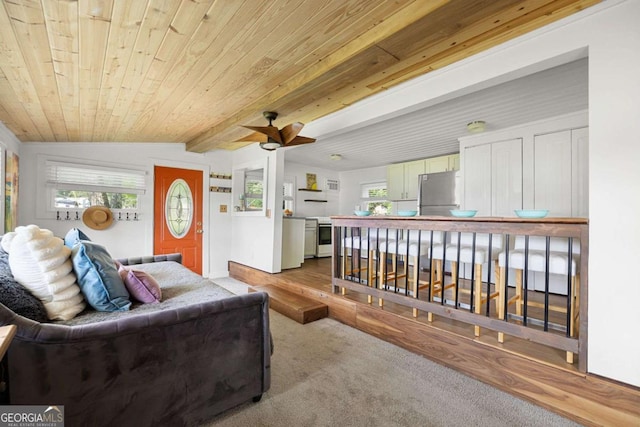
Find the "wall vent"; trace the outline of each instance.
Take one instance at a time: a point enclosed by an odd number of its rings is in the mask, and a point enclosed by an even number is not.
[[[339,191],[339,181],[337,180],[331,179],[327,179],[326,182],[326,190],[331,191]]]

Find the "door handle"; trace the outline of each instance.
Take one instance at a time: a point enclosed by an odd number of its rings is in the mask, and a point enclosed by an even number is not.
[[[203,230],[202,229],[198,229],[197,228],[196,233],[201,234],[203,233]]]

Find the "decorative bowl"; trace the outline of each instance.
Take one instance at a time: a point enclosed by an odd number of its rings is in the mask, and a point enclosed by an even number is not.
[[[548,214],[548,210],[516,210],[514,211],[517,216],[521,218],[543,218]]]
[[[407,217],[409,217],[416,216],[418,212],[415,210],[400,210],[397,212],[398,216]]]
[[[354,211],[354,214],[358,216],[368,216],[372,213],[368,211],[362,211],[356,210],[358,211]]]
[[[477,212],[477,210],[450,210],[451,215],[455,217],[467,218],[475,216]]]

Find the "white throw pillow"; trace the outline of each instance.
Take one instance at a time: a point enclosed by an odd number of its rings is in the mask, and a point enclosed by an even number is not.
[[[69,320],[82,311],[86,306],[75,276],[70,258],[71,250],[65,246],[63,240],[55,237],[50,230],[42,229],[35,225],[16,227],[15,234],[8,244],[9,264],[15,279],[43,302],[50,320]]]

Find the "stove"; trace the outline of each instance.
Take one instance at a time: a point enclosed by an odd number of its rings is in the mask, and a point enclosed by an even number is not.
[[[332,256],[333,251],[332,244],[332,234],[331,217],[309,217],[309,219],[315,219],[318,225],[317,232],[317,244],[316,257],[328,257]]]

